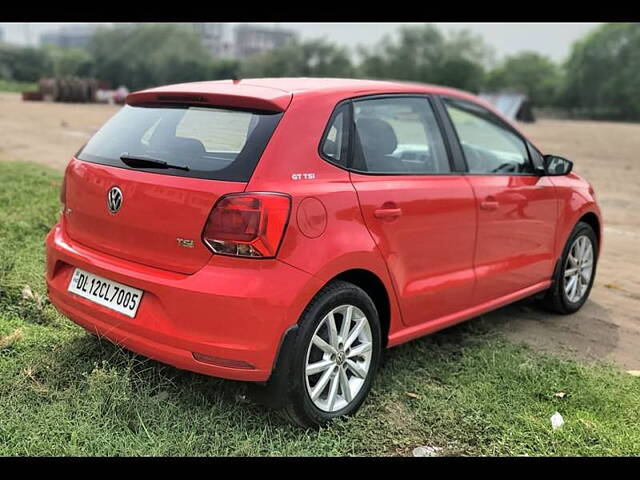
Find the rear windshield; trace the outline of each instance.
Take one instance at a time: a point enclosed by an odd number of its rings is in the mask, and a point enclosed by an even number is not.
[[[98,131],[76,156],[85,161],[129,169],[137,169],[163,174],[230,181],[248,181],[282,114],[190,106],[168,107],[126,105]],[[119,158],[124,155],[147,157],[173,164],[187,166],[188,170],[144,166],[135,168],[127,165]]]

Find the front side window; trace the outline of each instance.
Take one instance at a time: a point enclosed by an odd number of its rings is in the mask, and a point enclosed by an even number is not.
[[[366,99],[354,101],[355,138],[354,153],[351,166],[353,170],[370,173],[405,174],[442,174],[451,172],[446,150],[442,136],[429,100],[425,98],[408,97]]]
[[[485,174],[532,174],[533,170],[525,142],[500,121],[494,114],[479,106],[469,102],[459,100],[445,99],[446,108],[458,135],[470,173]]]
[[[262,113],[219,108],[180,106],[134,106],[126,105],[100,129],[76,156],[81,160],[124,168],[130,168],[119,159],[123,154],[146,157],[186,166],[188,170],[144,168],[154,173],[233,181],[247,181],[251,175],[282,114],[278,113]]]

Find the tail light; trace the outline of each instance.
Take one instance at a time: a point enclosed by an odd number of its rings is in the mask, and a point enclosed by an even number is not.
[[[265,258],[271,258],[275,257],[280,246],[289,217],[291,200],[288,195],[276,193],[241,193],[226,195],[220,198],[212,210],[203,231],[203,241],[214,253],[237,256]]]

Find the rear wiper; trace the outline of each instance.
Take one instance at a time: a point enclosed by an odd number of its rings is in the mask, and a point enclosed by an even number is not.
[[[163,160],[155,159],[147,156],[135,155],[131,155],[127,153],[123,153],[120,158],[124,163],[132,167],[146,168],[144,167],[153,168],[170,168],[188,171],[190,170],[188,166],[184,165],[177,165],[171,164]]]

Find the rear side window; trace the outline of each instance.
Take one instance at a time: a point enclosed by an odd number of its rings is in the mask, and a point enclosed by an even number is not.
[[[348,107],[346,104],[339,107],[333,117],[328,129],[325,134],[321,147],[321,154],[328,160],[342,166],[346,166],[348,128],[347,124],[348,112]]]
[[[100,129],[76,156],[81,160],[124,168],[133,168],[123,163],[120,158],[123,154],[146,157],[186,166],[189,170],[154,168],[144,167],[145,171],[164,174],[229,181],[248,181],[282,114],[233,110],[229,109],[186,106],[166,107],[126,105]]]
[[[450,165],[442,136],[429,100],[425,98],[409,97],[379,98],[354,101],[355,145],[352,169],[370,173],[405,174],[443,174],[450,173]]]

